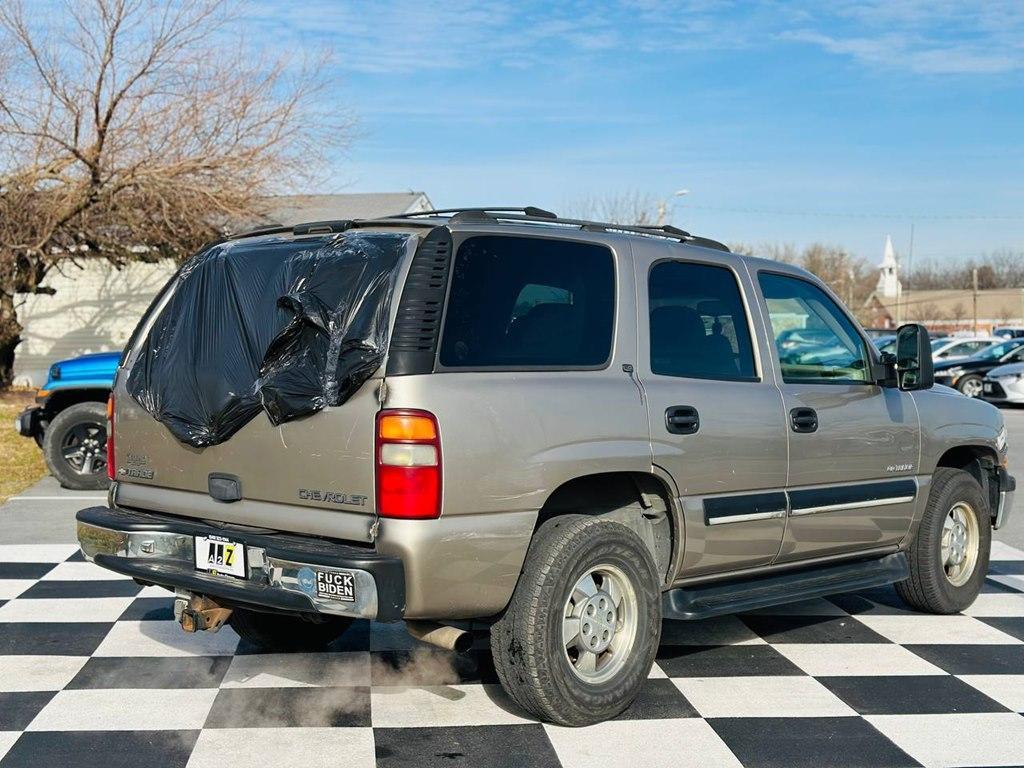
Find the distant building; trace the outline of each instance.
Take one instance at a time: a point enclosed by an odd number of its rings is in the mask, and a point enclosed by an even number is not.
[[[132,263],[119,270],[101,259],[83,259],[80,266],[66,263],[51,271],[42,285],[56,289],[54,295],[26,294],[17,313],[24,329],[15,357],[14,378],[16,384],[39,386],[45,381],[48,368],[54,361],[87,353],[120,350],[155,294],[174,272],[174,264],[169,260],[152,263]],[[277,196],[267,198],[263,211],[250,222],[241,222],[232,227],[235,231],[269,225],[284,225],[316,220],[374,218],[394,214],[422,212],[434,207],[424,192],[393,193]]]
[[[867,298],[859,315],[870,328],[895,328],[904,323],[913,322],[924,324],[933,332],[975,331],[974,292],[966,289],[905,290],[899,276],[899,265],[890,239],[887,235],[876,288]],[[1001,325],[1024,325],[1024,289],[985,289],[977,292],[977,332],[986,333]]]
[[[876,292],[869,296],[860,315],[868,327],[883,328],[895,328],[901,324],[912,322],[924,324],[932,332],[975,331],[973,291],[965,289],[905,291],[900,299],[883,297]],[[979,290],[977,294],[977,332],[988,333],[994,328],[1003,325],[1024,325],[1024,290],[1018,288]]]
[[[902,291],[902,284],[898,276],[899,268],[890,236],[886,235],[883,259],[879,267],[879,276],[875,291],[879,295],[885,298],[898,298]]]

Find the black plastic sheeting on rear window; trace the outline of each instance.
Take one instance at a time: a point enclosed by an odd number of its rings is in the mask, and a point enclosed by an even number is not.
[[[240,240],[218,244],[196,255],[176,276],[172,296],[155,321],[133,365],[126,384],[129,394],[182,442],[198,448],[223,443],[263,410],[275,426],[345,402],[380,366],[387,346],[389,312],[396,271],[411,235],[351,232],[322,238]]]

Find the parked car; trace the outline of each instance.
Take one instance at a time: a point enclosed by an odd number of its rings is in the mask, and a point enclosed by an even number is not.
[[[994,368],[1009,363],[1024,361],[1024,338],[1007,340],[987,347],[969,358],[936,363],[934,367],[936,382],[958,389],[962,393],[970,397],[981,396],[984,376]]]
[[[465,621],[488,627],[497,677],[519,707],[544,720],[577,727],[615,716],[631,703],[648,678],[664,619],[694,620],[892,582],[910,607],[933,613],[956,614],[976,599],[987,570],[992,529],[1005,523],[1016,483],[1006,472],[1006,432],[998,409],[933,386],[928,332],[918,324],[899,328],[898,361],[880,357],[847,308],[814,275],[788,264],[734,254],[721,244],[674,229],[567,220],[537,209],[471,210],[284,227],[215,244],[193,257],[146,316],[117,373],[111,407],[110,503],[78,512],[78,536],[85,559],[117,573],[176,591],[175,613],[184,631],[215,631],[228,622],[245,639],[265,649],[323,648],[357,620],[404,621],[415,638],[460,651],[474,643]],[[787,362],[777,341],[793,326],[822,330],[809,341],[828,353]]]
[[[106,449],[107,429],[106,405],[121,352],[107,352],[86,355],[57,362],[50,367],[46,384],[36,392],[35,405],[25,409],[16,419],[15,428],[23,436],[33,438],[42,449],[47,466],[52,474],[64,487],[77,490],[102,489],[108,486]]]
[[[1019,404],[1024,403],[1024,362],[998,366],[990,371],[983,379],[982,392],[981,397],[991,403],[1004,404]]]
[[[1015,338],[1024,337],[1024,327],[1008,326],[995,328],[992,335],[1002,338]]]
[[[1005,340],[994,336],[981,336],[979,337],[946,337],[933,340],[931,344],[932,348],[933,358],[936,362],[943,361],[943,362],[970,357],[990,346]]]
[[[889,334],[874,337],[870,340],[880,352],[895,352],[895,346],[897,338],[895,334]]]

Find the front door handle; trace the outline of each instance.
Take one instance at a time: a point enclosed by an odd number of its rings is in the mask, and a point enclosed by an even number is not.
[[[797,407],[790,410],[790,417],[791,427],[794,432],[803,433],[812,433],[817,431],[818,427],[818,418],[815,409],[804,407]]]
[[[699,429],[700,422],[698,412],[694,407],[688,406],[671,406],[665,410],[665,422],[667,431],[673,434],[695,434]]]

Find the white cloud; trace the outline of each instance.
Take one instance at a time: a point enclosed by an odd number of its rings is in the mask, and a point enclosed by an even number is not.
[[[1024,68],[1024,0],[836,0],[832,2],[764,0],[622,0],[616,3],[486,3],[473,0],[449,0],[443,4],[427,4],[414,0],[359,4],[312,0],[302,3],[261,0],[245,6],[246,29],[271,46],[317,45],[333,49],[340,69],[366,73],[412,73],[436,70],[468,70],[489,65],[517,69],[546,65],[573,57],[591,61],[599,68],[601,55],[610,51],[632,51],[643,57],[682,51],[751,49],[787,43],[809,44],[831,55],[845,56],[874,67],[928,74],[999,74]]]

